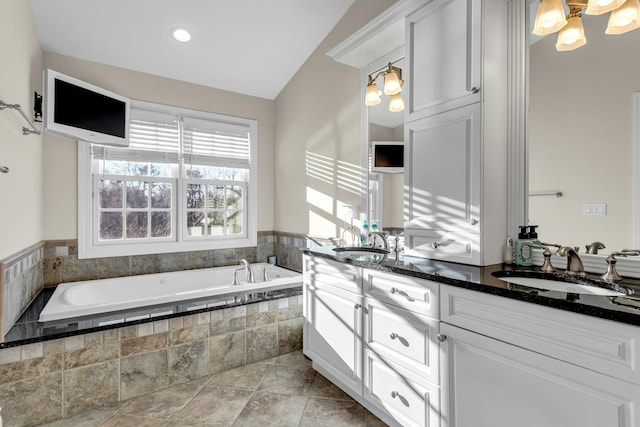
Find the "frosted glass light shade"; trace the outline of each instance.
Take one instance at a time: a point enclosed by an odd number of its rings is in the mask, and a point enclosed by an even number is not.
[[[365,98],[365,105],[370,106],[375,106],[381,103],[381,100],[377,85],[372,81],[367,87]]]
[[[389,107],[389,111],[392,112],[399,112],[403,111],[405,107],[403,99],[401,94],[397,92],[397,94],[391,96],[390,98]]]
[[[576,49],[586,44],[586,37],[585,35],[581,17],[576,16],[569,17],[567,25],[559,32],[556,47],[557,51],[568,51]]]
[[[626,0],[623,5],[611,12],[609,19],[607,28],[605,32],[607,34],[622,34],[640,27],[640,4],[639,0]]]
[[[393,95],[398,94],[401,90],[401,83],[397,73],[395,71],[391,71],[384,74],[384,88],[383,90],[386,95]]]
[[[613,10],[617,8],[623,4],[626,0],[589,0],[586,8],[585,13],[591,15],[600,15]]]
[[[565,15],[565,11],[561,0],[543,0],[538,7],[538,9],[534,25],[533,34],[540,35],[545,35],[550,34],[559,30],[567,24],[567,20]]]

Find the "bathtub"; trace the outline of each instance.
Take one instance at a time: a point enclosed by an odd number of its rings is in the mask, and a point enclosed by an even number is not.
[[[192,306],[202,308],[213,305],[218,301],[224,304],[242,294],[264,292],[288,288],[302,284],[302,274],[265,263],[251,264],[255,279],[255,283],[247,283],[243,269],[240,265],[133,276],[76,282],[63,283],[58,286],[40,314],[38,322],[46,322],[152,306],[188,301],[194,301],[215,298],[208,304]],[[232,285],[234,271],[240,269],[237,274],[239,285]]]

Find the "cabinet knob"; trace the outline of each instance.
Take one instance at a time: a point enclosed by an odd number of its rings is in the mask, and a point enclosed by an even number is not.
[[[354,307],[356,309],[358,309],[362,307],[361,304],[355,304]]]
[[[437,337],[438,341],[442,342],[446,341],[447,337],[445,334],[437,334]]]
[[[392,340],[398,338],[399,336],[399,335],[395,333],[391,333],[390,336],[390,337]]]
[[[470,225],[474,225],[478,224],[478,220],[474,219],[475,218],[470,218],[468,221]]]
[[[480,90],[479,88],[474,86],[475,87],[472,87],[469,91],[473,94],[477,94]]]

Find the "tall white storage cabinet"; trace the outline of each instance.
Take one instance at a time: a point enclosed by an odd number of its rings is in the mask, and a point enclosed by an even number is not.
[[[405,128],[405,251],[410,255],[477,265],[488,265],[501,262],[501,248],[506,228],[506,195],[507,37],[507,3],[503,0],[433,0],[406,18],[405,38],[408,67],[407,93],[408,99]]]

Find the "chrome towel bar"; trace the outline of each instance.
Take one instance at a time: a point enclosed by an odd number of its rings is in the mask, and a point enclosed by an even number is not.
[[[529,197],[540,196],[554,196],[559,198],[564,196],[562,191],[549,191],[547,192],[531,192],[529,193]]]
[[[23,127],[22,130],[23,135],[27,135],[32,134],[40,135],[41,131],[36,128],[35,126],[22,109],[19,104],[7,104],[0,100],[0,111],[6,108],[17,110],[27,122],[31,128]],[[1,171],[5,173],[7,171]]]

